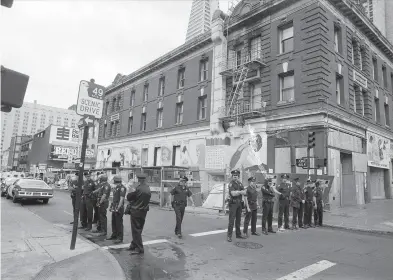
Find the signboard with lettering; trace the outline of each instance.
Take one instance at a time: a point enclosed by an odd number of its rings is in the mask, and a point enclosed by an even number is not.
[[[98,85],[93,82],[90,82],[82,80],[80,83],[79,90],[77,105],[77,114],[84,116],[90,116],[94,118],[101,119],[103,112],[104,97],[105,87]]]
[[[72,143],[77,144],[79,139],[79,130],[75,128],[65,127],[52,125],[51,127],[50,134],[50,138],[49,143],[51,144],[54,142],[63,142],[64,144],[68,143]]]
[[[71,156],[73,160],[79,158],[81,153],[79,148],[77,147],[56,146],[55,146],[52,146],[51,158],[54,159],[63,159],[68,161],[68,160]],[[94,149],[86,149],[86,157],[89,158],[94,158]]]
[[[390,140],[384,137],[377,134],[371,132],[367,132],[367,148],[368,166],[376,167],[378,168],[389,169],[390,153]]]

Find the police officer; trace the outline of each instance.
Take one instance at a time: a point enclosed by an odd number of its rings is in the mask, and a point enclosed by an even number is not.
[[[75,206],[76,200],[76,193],[78,181],[78,173],[76,173],[75,176],[71,177],[69,181],[69,185],[68,185],[70,192],[70,196],[72,201],[73,213],[75,217],[76,204]],[[75,223],[73,221],[69,223],[71,224]]]
[[[97,224],[97,227],[100,227],[99,222],[99,210],[97,204],[99,200],[99,199],[98,195],[101,193],[95,192],[94,192],[92,196],[93,208],[94,212],[93,217],[93,224]],[[102,174],[101,172],[97,172],[96,176],[97,176],[95,183],[97,187],[97,189],[100,189],[101,187],[100,175]]]
[[[232,181],[230,182],[228,187],[229,191],[229,219],[227,237],[227,242],[232,242],[233,227],[236,219],[235,227],[236,229],[236,238],[240,238],[244,239],[245,238],[242,234],[240,228],[241,221],[242,203],[242,196],[247,194],[245,190],[243,184],[239,181],[240,171],[236,170],[231,171],[232,177]]]
[[[314,215],[314,225],[317,226],[322,226],[323,218],[323,209],[324,205],[323,200],[323,191],[319,181],[318,180],[315,184],[314,196],[315,196]]]
[[[129,201],[130,211],[130,218],[132,237],[133,239],[128,249],[131,250],[131,254],[143,254],[144,252],[143,244],[142,239],[142,233],[147,213],[149,210],[149,205],[151,194],[150,187],[145,183],[146,178],[146,174],[138,174],[137,176],[139,183],[136,188],[130,187],[130,191],[127,195],[127,200]]]
[[[175,234],[176,235],[180,238],[182,238],[182,231],[181,227],[185,211],[185,209],[187,205],[187,198],[189,198],[191,202],[193,207],[195,207],[195,205],[192,197],[192,193],[188,187],[186,185],[189,179],[185,176],[181,176],[178,185],[171,190],[171,202],[172,206],[174,209],[176,217],[176,221]]]
[[[287,181],[289,177],[287,174],[283,174],[282,176],[281,174],[282,181],[279,187],[278,186],[278,190],[281,194],[279,197],[279,210],[278,223],[278,227],[280,231],[284,231],[285,229],[289,229],[289,205],[290,191],[290,187],[288,181]],[[284,227],[283,224],[283,215],[284,217]]]
[[[298,221],[300,227],[303,227],[303,218],[302,220],[303,214],[303,203],[304,197],[303,188],[302,188],[300,183],[299,178],[295,178],[294,181],[294,185],[292,188],[291,193],[291,197],[290,206],[292,207],[293,213],[292,225],[292,229],[299,229],[298,225]]]
[[[246,215],[244,221],[244,225],[243,232],[246,237],[248,237],[248,226],[251,218],[251,235],[261,236],[260,235],[260,234],[256,232],[257,212],[258,207],[259,209],[258,198],[258,194],[256,188],[256,178],[251,176],[248,180],[249,185],[246,189],[245,203],[246,207]]]
[[[310,179],[308,179],[305,186],[305,196],[304,215],[304,222],[305,228],[312,227],[312,221],[313,203],[313,195],[314,197],[313,190],[313,185]]]
[[[113,191],[113,200],[110,209],[112,213],[112,235],[106,240],[115,240],[114,243],[119,243],[123,242],[123,223],[124,205],[124,201],[126,193],[126,188],[122,184],[122,179],[120,175],[115,175],[113,179],[114,183],[116,186]]]
[[[273,229],[272,225],[273,215],[273,211],[275,192],[273,189],[272,183],[272,179],[269,178],[264,181],[264,185],[261,190],[262,192],[263,199],[262,204],[263,208],[262,223],[262,230],[263,234],[268,235],[268,232],[272,233],[276,233]],[[266,230],[266,221],[268,224],[268,230]]]
[[[81,211],[80,215],[81,221],[82,226],[79,228],[83,228],[87,231],[91,230],[92,228],[93,216],[93,207],[94,207],[92,198],[92,193],[96,190],[96,186],[95,182],[91,179],[91,173],[89,172],[85,172],[84,174],[86,179],[84,182],[82,195],[81,206]]]
[[[103,174],[104,175],[100,175],[100,189],[96,190],[98,194],[98,201],[97,203],[99,215],[99,222],[97,226],[97,230],[94,232],[98,232],[100,236],[107,235],[107,210],[109,206],[109,199],[111,190],[111,186],[110,185],[107,181],[108,181],[108,177],[107,176]]]

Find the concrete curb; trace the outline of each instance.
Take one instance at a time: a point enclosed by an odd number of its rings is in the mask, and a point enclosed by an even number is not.
[[[390,237],[393,237],[393,232],[389,231],[385,231],[370,229],[365,229],[349,227],[344,226],[334,225],[324,224],[323,226],[324,228],[328,228],[338,230],[353,232],[358,233],[364,233],[376,235],[382,235]]]
[[[118,262],[114,256],[108,251],[104,249],[100,246],[91,241],[80,234],[78,234],[78,237],[82,240],[91,245],[96,249],[94,250],[98,250],[106,256],[109,260],[114,268],[118,273],[124,280],[126,279],[126,277],[123,270]],[[65,229],[56,225],[52,224],[53,227],[67,233],[68,235],[68,231]],[[26,210],[30,211],[30,212],[43,221],[48,223],[48,221],[47,221],[35,213],[26,208]],[[31,279],[35,279],[47,265],[46,265]],[[60,261],[62,261],[67,260],[76,257],[80,255],[75,255]],[[56,263],[58,263],[56,261],[51,264]]]

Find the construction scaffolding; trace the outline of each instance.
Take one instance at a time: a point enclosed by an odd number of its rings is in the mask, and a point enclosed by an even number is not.
[[[237,125],[244,123],[244,119],[260,117],[265,115],[266,102],[248,99],[239,99],[240,96],[243,96],[244,90],[248,83],[256,80],[260,80],[260,69],[266,66],[264,62],[260,39],[255,40],[251,40],[248,49],[232,50],[227,47],[227,59],[221,63],[221,70],[220,74],[228,78],[232,78],[232,88],[228,91],[229,95],[225,105],[224,116],[220,119],[231,122],[235,121]],[[241,0],[233,0],[228,3],[229,7],[226,19],[226,33],[227,41],[229,41],[229,29],[231,17],[236,6]],[[257,71],[257,75],[249,77],[249,73]]]

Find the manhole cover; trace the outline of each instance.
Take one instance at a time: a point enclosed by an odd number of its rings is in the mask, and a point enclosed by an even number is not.
[[[260,249],[264,246],[258,243],[250,242],[238,242],[234,244],[236,245],[236,246],[241,248],[250,249]]]

